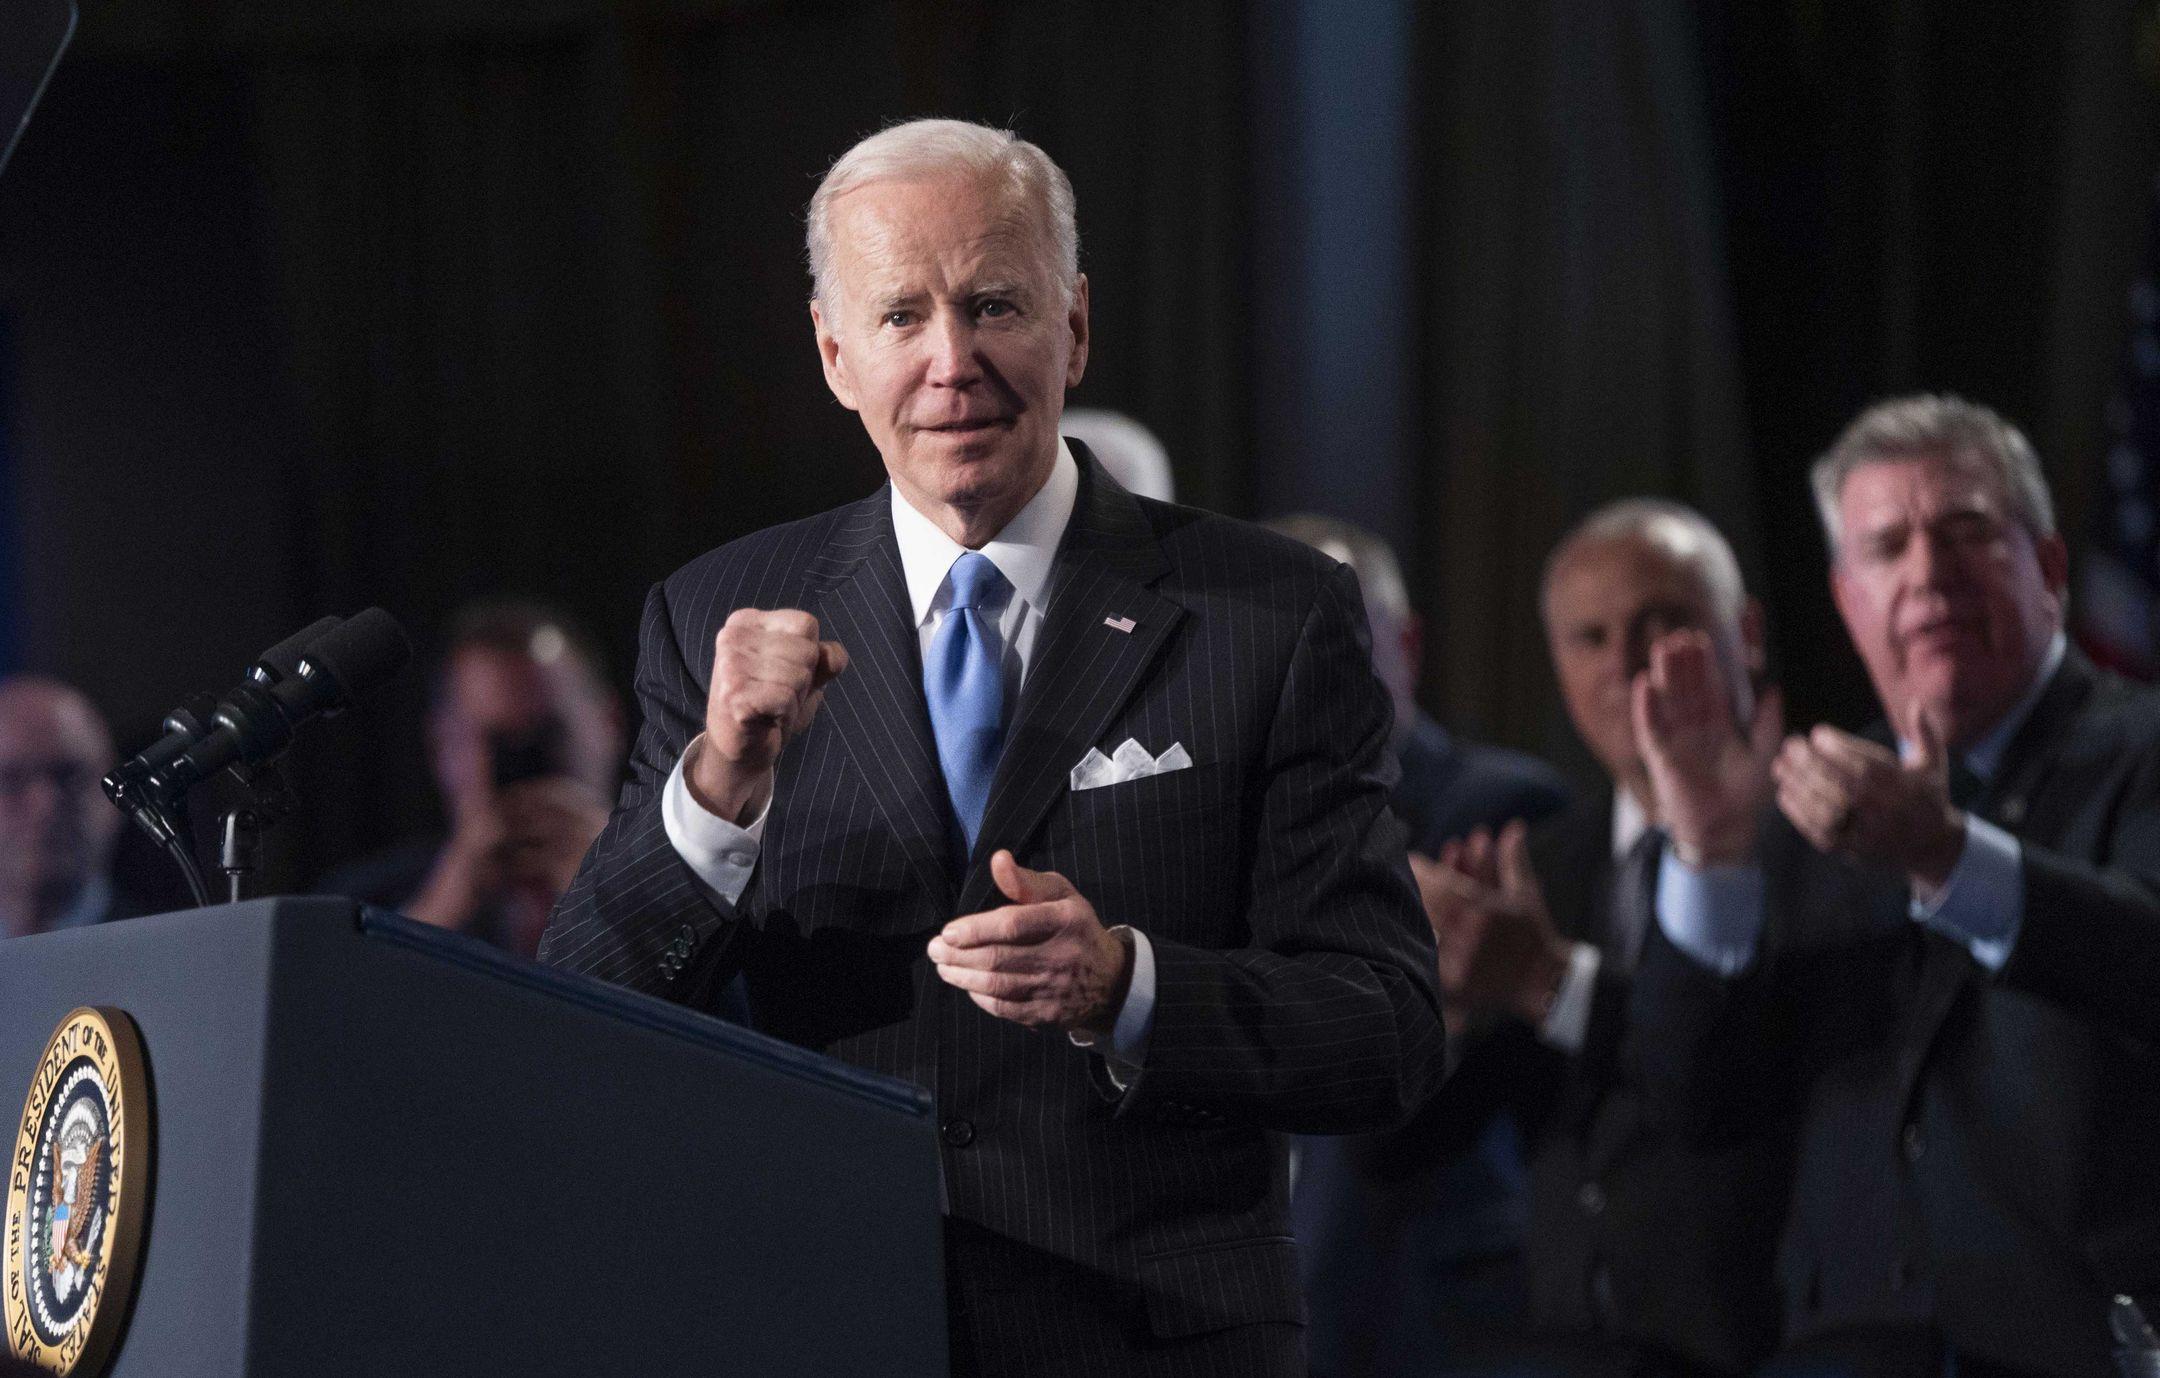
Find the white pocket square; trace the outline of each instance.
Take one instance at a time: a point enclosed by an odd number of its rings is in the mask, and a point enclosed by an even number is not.
[[[1091,748],[1070,773],[1070,788],[1075,791],[1091,789],[1185,768],[1194,763],[1182,743],[1174,743],[1158,756],[1151,754],[1134,739],[1129,738],[1106,757],[1099,749]]]

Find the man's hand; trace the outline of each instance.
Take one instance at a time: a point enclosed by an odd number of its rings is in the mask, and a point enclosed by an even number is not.
[[[1775,762],[1778,803],[1792,823],[1817,848],[1904,873],[1923,897],[1933,895],[1947,880],[1965,844],[1965,816],[1949,803],[1948,755],[1939,723],[1916,705],[1904,727],[1909,756],[1902,761],[1885,748],[1823,724],[1786,742]]]
[[[817,618],[798,610],[737,609],[716,636],[714,665],[708,694],[704,742],[684,773],[692,797],[708,811],[737,824],[756,816],[770,798],[773,766],[785,744],[808,727],[821,703],[823,688],[847,667],[847,651],[837,642],[820,640]]]
[[[539,887],[555,898],[567,891],[585,855],[608,821],[608,805],[581,782],[562,775],[525,780],[505,787],[496,798],[505,836],[503,858],[510,880]]]
[[[1771,764],[1782,729],[1782,700],[1774,686],[1757,697],[1746,735],[1736,720],[1734,686],[1727,683],[1709,636],[1697,629],[1682,629],[1662,636],[1650,647],[1650,662],[1631,687],[1636,742],[1650,776],[1659,820],[1668,829],[1678,856],[1692,866],[1745,862],[1753,856],[1760,811],[1772,794]]]
[[[1439,950],[1439,980],[1444,993],[1477,1013],[1506,1013],[1536,1027],[1549,1011],[1568,965],[1571,944],[1558,932],[1526,855],[1527,825],[1519,820],[1506,824],[1496,839],[1482,827],[1463,840],[1446,843],[1438,860],[1413,853],[1410,860]]]
[[[965,992],[987,1013],[1029,1026],[1110,1034],[1131,982],[1132,950],[1100,923],[1092,907],[1061,874],[1027,870],[1002,848],[990,859],[993,879],[1012,904],[952,920],[927,946],[941,979]]]

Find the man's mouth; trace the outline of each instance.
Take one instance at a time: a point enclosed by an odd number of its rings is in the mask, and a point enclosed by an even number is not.
[[[1002,416],[982,417],[972,417],[922,426],[917,428],[930,433],[962,437],[975,436],[1009,428],[1013,418]]]

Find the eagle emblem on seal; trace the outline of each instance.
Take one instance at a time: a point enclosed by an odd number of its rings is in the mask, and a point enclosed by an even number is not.
[[[48,1263],[56,1291],[64,1298],[71,1294],[86,1269],[91,1265],[104,1204],[101,1189],[105,1164],[107,1137],[94,1131],[88,1117],[72,1118],[53,1143],[50,1178],[52,1198],[47,1207],[49,1252]]]

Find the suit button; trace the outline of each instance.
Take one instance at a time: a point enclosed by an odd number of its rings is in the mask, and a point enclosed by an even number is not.
[[[1594,1181],[1584,1183],[1578,1191],[1576,1199],[1579,1206],[1584,1213],[1593,1216],[1601,1215],[1607,1206],[1606,1194],[1599,1183]]]
[[[1908,1163],[1918,1163],[1925,1154],[1925,1139],[1920,1125],[1916,1122],[1909,1122],[1904,1129],[1902,1137],[1903,1154]]]
[[[943,1140],[947,1145],[957,1148],[966,1147],[974,1141],[976,1130],[971,1120],[956,1116],[945,1120],[941,1126],[940,1132]]]

